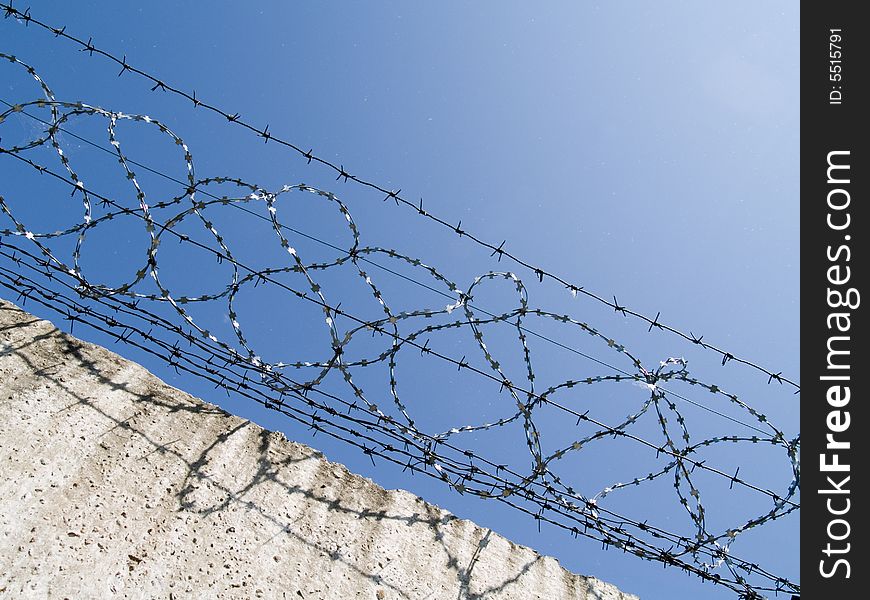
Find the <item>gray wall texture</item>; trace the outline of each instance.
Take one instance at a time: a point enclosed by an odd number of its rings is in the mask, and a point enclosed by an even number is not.
[[[396,599],[537,599],[628,600],[634,598],[597,579],[571,574],[556,562],[400,490],[388,491],[328,460],[316,451],[245,421],[163,383],[144,369],[103,348],[80,341],[0,299],[0,598],[179,598]]]

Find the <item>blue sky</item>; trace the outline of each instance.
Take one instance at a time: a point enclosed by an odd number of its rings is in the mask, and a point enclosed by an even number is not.
[[[518,3],[442,4],[412,9],[402,3],[319,3],[307,7],[267,1],[254,10],[216,1],[208,10],[175,3],[47,3],[33,2],[33,15],[68,30],[201,97],[304,147],[356,174],[424,202],[429,210],[494,243],[506,240],[513,253],[650,317],[661,311],[663,321],[796,379],[799,370],[798,181],[798,11],[793,2],[550,3],[545,10]],[[477,274],[514,267],[490,259],[489,253],[374,194],[186,104],[101,60],[76,51],[71,44],[8,20],[0,23],[0,49],[35,66],[60,98],[158,118],[187,141],[199,176],[237,176],[271,190],[301,182],[336,193],[349,208],[366,244],[395,248],[438,268],[463,287]],[[681,597],[727,598],[732,593],[547,528],[539,534],[534,521],[382,465],[374,469],[366,456],[289,426],[264,411],[215,393],[211,385],[179,377],[161,363],[113,345],[179,387],[313,446],[387,487],[401,487],[557,559],[572,571],[593,575],[649,599]],[[643,324],[518,270],[536,307],[570,314],[607,332],[650,365],[671,356],[686,356],[693,375],[739,394],[793,438],[798,432],[798,398],[753,370],[727,365],[668,334],[647,333]],[[484,383],[408,356],[399,367],[400,392],[422,421],[432,427],[499,414]],[[323,339],[317,311],[267,293],[240,298],[253,342],[267,360],[309,359]],[[775,572],[797,580],[797,514],[736,541],[733,553],[765,562]],[[82,264],[110,280],[120,280],[141,263],[143,235],[133,224],[120,223],[106,239],[97,238]],[[121,124],[130,156],[178,178],[186,173],[176,147],[151,132]],[[643,450],[622,445],[567,467],[573,481],[622,479]],[[173,287],[203,291],[223,272],[198,257],[167,249],[161,271]],[[290,199],[286,218],[303,231],[341,245],[349,238],[332,210]],[[599,367],[542,343],[533,350],[543,385],[600,372]],[[66,139],[85,181],[99,191],[121,189],[123,172],[98,152]],[[216,216],[242,255],[270,260],[277,255],[262,224]],[[778,456],[739,448],[723,464],[738,464],[778,491],[788,484],[788,465]],[[383,290],[402,310],[425,305],[443,308],[444,300],[379,272]],[[23,74],[3,66],[2,99],[13,102],[36,97],[38,91]],[[1,191],[11,202],[30,190],[15,165],[0,160]],[[532,327],[609,361],[613,354],[543,321]],[[493,283],[475,299],[494,312],[514,305],[508,286]],[[643,398],[639,389],[602,392],[603,415],[633,402]],[[686,407],[686,416],[699,431],[739,432],[704,412]],[[522,368],[516,342],[495,331],[492,342],[510,368]],[[89,117],[71,126],[77,133],[106,145],[105,124]],[[470,439],[497,455],[512,457],[517,438]],[[4,142],[31,133],[24,120],[9,120],[0,130]],[[66,220],[62,209],[50,213],[19,200],[18,209],[34,218]],[[469,341],[445,336],[438,347],[457,357],[467,353]],[[331,254],[301,238],[293,243],[314,262]],[[675,497],[652,496],[653,511],[668,520]],[[542,423],[567,440],[557,415],[544,414]],[[153,197],[175,188],[143,176]],[[343,284],[338,274],[325,279],[336,299]],[[349,306],[371,312],[373,306],[351,296]],[[218,313],[201,317],[228,332]],[[691,388],[686,395],[710,405],[713,401]],[[77,335],[99,342],[101,337],[82,329]],[[737,509],[724,503],[723,522]]]

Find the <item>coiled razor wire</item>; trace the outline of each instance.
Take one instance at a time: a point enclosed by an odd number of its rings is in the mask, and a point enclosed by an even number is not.
[[[455,491],[507,504],[537,520],[647,559],[675,567],[731,589],[744,598],[762,598],[766,592],[799,592],[800,586],[730,552],[731,544],[743,533],[799,510],[799,438],[790,440],[761,413],[721,387],[691,377],[685,359],[670,358],[648,368],[623,345],[592,326],[573,317],[533,307],[521,278],[511,271],[480,274],[465,291],[435,267],[392,249],[365,245],[347,206],[334,194],[299,183],[271,191],[233,177],[197,178],[190,149],[178,135],[152,116],[124,114],[79,102],[58,101],[34,68],[3,52],[0,58],[26,70],[41,87],[41,98],[10,105],[0,116],[0,124],[12,115],[48,108],[51,121],[33,139],[0,150],[5,159],[15,159],[68,186],[82,201],[81,221],[61,231],[49,231],[18,218],[11,202],[0,196],[0,208],[12,226],[0,231],[0,284],[24,301],[33,301],[59,313],[73,325],[83,323],[241,398],[252,400],[313,429],[353,445],[373,459],[378,457],[443,481]],[[460,424],[445,431],[427,431],[414,420],[414,401],[399,393],[396,369],[403,350],[418,349],[422,356],[496,382],[516,407],[493,422]],[[320,308],[331,343],[327,360],[272,362],[263,359],[247,338],[236,296],[250,286],[268,286],[290,298]],[[531,317],[552,321],[562,327],[584,332],[631,367],[618,373],[538,385],[524,321]],[[137,200],[132,208],[84,183],[58,139],[65,126],[83,115],[107,121],[108,141]],[[180,148],[187,174],[178,196],[150,204],[115,131],[122,120],[158,130]],[[289,228],[280,220],[287,194],[310,194],[334,207],[341,214],[353,241],[336,260],[306,263],[285,233]],[[622,438],[636,444],[639,451],[654,452],[662,465],[654,472],[611,484],[594,493],[578,489],[560,470],[560,461],[599,441]],[[81,264],[90,233],[112,229],[115,217],[134,217],[149,235],[145,259],[130,281],[112,286],[102,284]],[[254,268],[235,258],[232,240],[218,230],[210,213],[248,206],[263,206],[285,260],[274,267]],[[692,438],[686,418],[662,386],[677,382],[703,389],[758,424],[750,427],[760,435]],[[167,238],[211,254],[231,268],[230,280],[213,292],[194,296],[174,294],[162,276],[159,249]],[[788,458],[790,483],[781,494],[708,464],[699,458],[705,448],[733,444],[765,444],[780,449]],[[454,301],[440,309],[395,310],[363,264],[377,255],[397,260],[442,286]],[[607,509],[607,495],[671,477],[677,500],[685,512],[692,533],[678,533]],[[770,498],[769,510],[719,531],[711,531],[696,474],[698,470]],[[607,424],[556,399],[584,386],[621,382],[643,386],[649,393],[640,406],[616,424]],[[366,320],[328,301],[320,275],[350,265],[363,281],[383,317]],[[505,465],[463,444],[464,434],[505,429],[520,424],[531,463],[527,470]],[[513,381],[485,342],[484,327],[501,326],[515,332],[525,367],[524,384]],[[535,418],[545,406],[559,411],[594,429],[552,452],[542,449],[547,432]],[[517,305],[501,314],[481,316],[471,301],[478,287],[492,280],[505,280],[515,286]],[[479,351],[482,367],[429,348],[429,338],[450,331],[469,331]],[[234,335],[224,340],[197,323],[189,306],[221,306]],[[375,365],[387,365],[388,395],[358,382],[360,373]],[[365,358],[347,358],[350,342],[370,334],[385,343]],[[661,439],[653,443],[634,433],[635,425],[647,413],[657,421]],[[181,232],[183,222],[199,222],[207,233],[207,244]],[[61,166],[56,170],[32,158],[38,149],[52,149]],[[232,186],[239,192],[231,197],[211,194],[210,186]],[[335,393],[325,382],[336,373],[345,393]],[[293,273],[303,285],[299,290],[279,278]],[[74,239],[69,259],[61,255],[60,245]],[[372,399],[388,397],[392,406],[380,406]]]

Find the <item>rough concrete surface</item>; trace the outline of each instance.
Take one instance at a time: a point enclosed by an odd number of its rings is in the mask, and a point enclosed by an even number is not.
[[[0,299],[0,598],[155,598],[420,599],[541,599],[626,600],[634,598],[603,582],[567,572],[555,561],[429,504],[403,490],[387,491],[301,444],[297,444],[169,386],[138,365],[100,347],[80,341]]]

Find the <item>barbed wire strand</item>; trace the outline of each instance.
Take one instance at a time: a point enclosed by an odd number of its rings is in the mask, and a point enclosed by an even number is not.
[[[777,500],[781,497],[774,492],[724,472],[703,462],[680,456],[678,452],[636,436],[622,432],[616,427],[612,427],[549,398],[487,372],[464,361],[437,351],[416,341],[411,337],[405,337],[386,330],[379,321],[367,321],[339,307],[327,304],[281,282],[234,259],[170,229],[164,228],[166,233],[176,236],[181,241],[190,244],[240,268],[259,280],[272,284],[290,293],[297,298],[310,302],[322,308],[326,313],[346,317],[361,326],[392,337],[399,342],[416,348],[425,354],[436,358],[505,386],[538,402],[549,405],[574,417],[602,428],[610,435],[618,435],[637,442],[659,453],[666,454],[689,463],[694,468],[701,468]],[[81,186],[34,162],[0,148],[0,154],[7,154],[30,165],[41,173],[51,175],[78,190],[87,191],[91,196],[117,208],[121,213],[141,218],[142,216],[90,188]],[[776,434],[772,439],[778,443],[786,443],[783,433],[776,430]],[[604,376],[595,379],[617,381],[621,379],[613,376]],[[0,209],[10,215],[5,202],[0,199]],[[757,413],[760,422],[767,423],[767,416]],[[629,374],[629,379],[637,381],[647,380]],[[1,230],[2,234],[8,235],[17,233],[10,230]],[[508,317],[501,315],[495,321],[506,321]],[[544,313],[530,308],[526,313]],[[790,506],[799,507],[795,502],[786,501]],[[717,386],[708,386],[717,388],[714,393],[722,392]],[[74,276],[81,277],[77,270]]]
[[[7,54],[0,56],[25,69],[41,86],[44,99],[16,104],[0,114],[0,122],[31,107],[50,108],[52,119],[43,136],[0,151],[61,182],[82,196],[82,221],[64,230],[43,232],[22,222],[2,196],[0,209],[15,226],[0,234],[36,247],[39,255],[3,240],[0,254],[18,268],[1,270],[9,288],[29,298],[40,296],[72,324],[96,319],[92,304],[125,309],[126,321],[110,315],[99,317],[126,344],[134,332],[171,366],[198,364],[198,375],[225,389],[283,411],[285,396],[309,403],[311,394],[326,394],[327,376],[336,372],[356,398],[351,404],[333,395],[332,400],[365,415],[353,422],[392,441],[382,443],[379,450],[397,460],[393,443],[401,441],[409,463],[429,465],[451,488],[483,497],[521,498],[537,508],[519,508],[540,520],[558,522],[574,533],[579,524],[592,529],[605,546],[614,545],[640,557],[671,564],[755,599],[763,591],[799,590],[799,586],[729,554],[730,545],[741,533],[788,515],[800,506],[791,500],[799,488],[798,437],[790,441],[766,417],[720,387],[690,377],[684,359],[668,358],[655,369],[647,369],[622,345],[587,324],[570,317],[530,307],[524,283],[512,272],[490,272],[480,275],[465,292],[443,274],[418,259],[381,247],[360,247],[360,233],[345,205],[335,195],[299,183],[271,193],[238,179],[224,177],[196,180],[191,152],[182,139],[153,117],[113,112],[79,102],[59,102],[33,68]],[[405,346],[494,382],[516,402],[517,411],[494,422],[465,425],[435,434],[419,429],[399,395],[395,378],[398,354]],[[233,303],[240,290],[248,284],[271,286],[322,308],[330,337],[332,356],[327,360],[268,364],[250,346]],[[630,361],[638,372],[565,381],[537,393],[531,355],[522,327],[522,319],[532,314],[583,331]],[[133,210],[85,185],[57,140],[58,129],[69,120],[83,115],[104,117],[109,123],[109,139],[139,205]],[[668,461],[660,471],[608,486],[593,496],[577,492],[553,469],[559,461],[600,439],[625,439],[646,446]],[[180,196],[150,206],[114,131],[119,119],[158,128],[182,149],[189,177]],[[353,244],[332,262],[305,264],[283,233],[277,207],[279,196],[295,192],[310,193],[336,206],[352,235]],[[149,240],[145,263],[130,282],[114,287],[93,283],[86,277],[80,261],[88,232],[107,226],[119,215],[133,216],[144,224]],[[692,444],[684,417],[657,386],[665,381],[701,387],[754,417],[769,430],[769,437],[716,436]],[[205,211],[236,203],[265,205],[272,228],[291,265],[257,270],[238,260]],[[360,256],[384,254],[427,273],[450,290],[456,301],[444,308],[393,312],[373,279],[358,266]],[[231,282],[220,292],[192,297],[173,295],[159,275],[157,253],[163,234],[174,236],[180,243],[206,252],[232,268]],[[742,442],[782,447],[788,456],[792,480],[783,496],[730,474],[688,456],[717,444]],[[696,532],[691,536],[665,532],[639,520],[603,512],[602,501],[609,494],[655,480],[672,474],[676,494]],[[709,533],[700,491],[692,477],[696,468],[773,499],[774,508],[718,534]],[[643,385],[650,395],[640,408],[614,427],[551,398],[580,385],[628,382]],[[521,423],[533,464],[526,475],[449,442],[465,433],[501,430],[511,423]],[[312,274],[347,264],[353,265],[386,317],[365,320],[329,302]],[[541,406],[550,406],[598,429],[547,455],[533,414]],[[529,386],[512,383],[485,343],[482,325],[505,325],[517,331]],[[470,303],[476,286],[499,278],[515,284],[520,307],[489,319],[477,318]],[[464,357],[458,360],[417,341],[420,337],[453,330],[471,331],[489,372],[474,365]],[[396,417],[371,402],[352,374],[372,365],[386,363]],[[226,314],[237,340],[234,346],[199,326],[184,306],[218,301],[227,301]],[[369,331],[389,340],[389,348],[368,358],[348,360],[344,350],[356,336]],[[663,440],[659,445],[626,431],[651,409],[655,412]],[[318,404],[310,420],[321,429],[338,426],[346,417],[330,404]],[[67,173],[66,177],[21,154],[42,147],[52,147]],[[71,302],[70,297],[22,278],[21,268],[36,271],[49,282],[75,291],[89,306]],[[230,184],[245,191],[240,197],[198,200],[195,195],[212,184]],[[217,249],[175,230],[188,217],[200,221]],[[399,326],[421,319],[450,316],[456,310],[465,317],[399,334]],[[75,239],[71,267],[57,257],[49,244],[65,238]],[[176,339],[174,345],[132,325],[130,319],[141,319]],[[297,273],[309,288],[305,293],[275,279],[276,275]],[[167,308],[181,320],[179,325],[145,309],[142,304]],[[514,478],[506,485],[481,471],[482,462]],[[282,372],[290,368],[317,372],[311,380],[295,381]],[[159,294],[136,291],[149,274]],[[197,357],[179,347],[181,340],[209,354]],[[116,210],[95,217],[93,199]],[[178,211],[163,222],[156,221],[157,212],[175,207]],[[672,435],[666,415],[677,418],[679,436]],[[375,450],[366,436],[361,449],[373,459]],[[355,325],[340,335],[338,316]],[[438,446],[468,460],[445,457]],[[352,437],[365,434],[351,428],[339,430]],[[723,577],[714,571],[723,565],[730,575]],[[749,575],[771,583],[749,583]]]
[[[467,491],[482,498],[489,498],[504,502],[523,511],[539,520],[555,525],[563,529],[567,529],[575,535],[580,535],[604,542],[608,545],[619,547],[628,546],[624,550],[629,551],[633,544],[631,535],[625,542],[606,538],[602,539],[596,538],[588,532],[589,527],[595,529],[591,523],[585,521],[583,532],[575,526],[567,527],[562,523],[554,521],[539,513],[530,511],[506,501],[506,496],[483,490],[474,490],[464,486],[463,492]],[[17,294],[21,298],[34,298],[37,291],[53,302],[61,295],[52,290],[39,290],[38,284],[16,272],[0,267],[0,278],[6,278],[10,283],[0,283]],[[165,360],[167,355],[155,352],[153,348],[148,346],[139,344],[131,340],[131,333],[134,331],[144,339],[149,339],[161,346],[168,355],[179,356],[177,348],[159,340],[151,335],[151,329],[147,333],[143,330],[127,325],[124,331],[120,333],[112,329],[105,329],[91,323],[90,326],[129,344]],[[420,463],[424,465],[424,469],[410,462],[398,461],[389,456],[379,454],[377,455],[412,471],[422,472],[431,477],[444,480],[444,469],[436,470],[437,475],[425,469],[425,465],[434,464],[434,460],[442,460],[443,457],[427,449],[428,459]],[[618,530],[631,523],[641,531],[650,532],[656,539],[664,539],[679,540],[679,537],[647,524],[645,521],[632,523],[622,518],[622,524],[614,529]],[[264,400],[262,395],[251,395],[241,390],[250,386],[244,380],[238,384],[238,388],[233,390],[237,394],[247,396],[271,409],[276,409],[283,413],[284,409],[283,401],[280,399],[271,405],[268,400]],[[65,317],[71,324],[75,322],[87,322],[88,318],[99,315],[90,309],[80,306],[74,310],[66,312]],[[329,422],[320,418],[315,413],[307,415],[311,421],[295,419],[301,423],[317,431],[325,431],[324,427]],[[732,560],[737,560],[737,567],[748,572],[767,573],[756,564],[742,561],[732,556]],[[216,379],[217,371],[213,370],[211,374],[204,377],[226,389],[230,389],[225,376],[221,375],[220,381]],[[511,490],[511,483],[497,475],[487,474],[494,480],[498,480],[505,490]],[[344,437],[337,438],[363,449],[368,454],[372,453],[372,449]],[[115,317],[102,315],[111,328],[117,328],[117,321]],[[775,588],[758,587],[758,591],[780,591],[784,589],[779,582]],[[40,301],[37,297],[38,302],[55,311],[63,314],[56,304],[52,304]],[[329,414],[348,418],[335,412],[329,406],[318,406]],[[503,466],[484,460],[480,461],[503,471],[511,472]],[[472,460],[481,458],[466,450],[462,452],[463,456],[471,457]],[[709,578],[709,574],[697,573],[691,568],[685,569],[705,579]],[[194,372],[182,365],[178,362],[174,361],[176,367],[189,372]],[[311,406],[312,402],[308,397],[298,396],[304,403]],[[471,473],[486,473],[472,464]],[[593,510],[603,512],[612,515],[616,514],[596,506]],[[385,450],[398,451],[389,444],[382,444]],[[332,398],[336,397],[321,390],[314,390],[318,393]],[[378,425],[379,421],[374,423],[369,422],[366,428],[371,429]],[[354,437],[361,437],[360,433],[347,430]],[[351,409],[360,408],[343,401]],[[442,442],[442,446],[456,449],[449,444]],[[449,480],[446,482],[453,487],[458,487]],[[769,576],[771,580],[780,581],[777,577]],[[187,358],[193,355],[189,353],[182,353]],[[663,556],[673,555],[673,552],[666,552]],[[0,253],[8,258],[9,254],[5,252]],[[214,356],[210,355],[207,364],[212,360]],[[438,445],[439,440],[429,440]],[[151,321],[150,325],[157,325],[156,321]],[[652,558],[646,557],[650,560],[659,560],[659,558]],[[673,565],[683,568],[678,562]],[[719,581],[714,575],[712,581]],[[514,490],[517,494],[522,495],[518,490]],[[116,313],[119,307],[114,307]],[[601,517],[595,517],[596,522]],[[72,290],[72,286],[67,286]],[[137,315],[141,318],[142,314]]]
[[[682,564],[673,545],[670,551],[654,552],[647,550],[624,529],[630,524],[624,521],[617,525],[615,520],[598,518],[582,523],[582,527],[557,521],[546,514],[531,510],[508,499],[511,495],[493,493],[493,487],[476,489],[466,484],[461,492],[504,503],[538,520],[568,531],[574,535],[601,541],[603,545],[617,547],[647,560],[660,560],[707,580],[715,581],[743,594],[745,590],[718,576],[699,571],[690,564]],[[435,473],[426,469],[443,457],[429,450],[428,460],[415,463],[411,460],[416,457],[387,443],[381,442],[351,428],[334,425],[314,412],[307,413],[303,410],[270,403],[260,394],[251,394],[246,391],[232,390],[237,394],[276,410],[317,433],[321,432],[361,450],[367,455],[382,458],[406,470],[444,481],[456,489],[460,486],[445,477],[445,468],[435,469]],[[53,290],[39,289],[38,284],[0,266],[0,285],[17,294],[20,299],[32,299],[46,308],[63,315],[56,302],[62,295]],[[159,358],[165,358],[149,346],[132,340],[132,332],[155,344],[158,340],[142,330],[131,329],[121,334],[111,328],[116,327],[114,317],[101,315],[111,325],[108,329],[89,321],[96,315],[80,306],[67,312],[65,317],[71,322],[81,322],[108,335],[112,335],[130,345]],[[778,582],[774,587],[760,586],[754,589],[760,591],[778,592],[787,589],[780,579],[767,572],[756,564],[735,559],[737,568],[750,573],[764,574],[769,580]],[[634,524],[638,530],[651,533],[654,538],[666,540],[672,538],[679,543],[679,537],[649,525],[645,521]],[[180,364],[176,367],[211,381],[218,387],[228,386],[225,378],[217,379],[197,372]],[[629,537],[621,539],[610,533],[597,534],[602,520],[606,523],[605,532],[613,531]],[[503,490],[510,490],[512,485],[498,475],[489,475],[494,481],[506,482]],[[388,451],[411,457],[406,462],[386,453]],[[370,440],[373,446],[381,446],[381,452],[358,441],[360,439]],[[298,396],[301,403],[308,406],[317,406],[304,396]],[[479,480],[482,476],[464,478],[465,483]],[[334,427],[346,433],[343,435],[330,431],[327,427]],[[372,423],[363,426],[368,432],[376,428]],[[472,464],[471,472],[486,473]],[[174,351],[174,346],[164,345],[166,351]],[[318,406],[329,414],[330,407]],[[246,384],[241,382],[238,387],[243,388]],[[40,300],[40,294],[48,300]],[[472,459],[479,458],[471,454]]]
[[[746,365],[768,376],[768,384],[774,381],[792,386],[797,394],[800,390],[799,384],[783,375],[782,371],[775,372],[755,362],[741,357],[705,341],[703,336],[685,332],[660,320],[661,312],[651,318],[624,305],[620,305],[614,295],[612,301],[516,255],[506,249],[506,240],[497,245],[486,241],[475,234],[461,228],[461,224],[455,225],[423,208],[422,199],[419,203],[411,201],[400,195],[401,190],[389,189],[348,172],[343,165],[338,165],[314,154],[312,149],[307,150],[270,132],[269,125],[259,128],[243,120],[239,112],[231,113],[205,101],[193,91],[188,93],[129,63],[125,56],[120,58],[94,45],[92,36],[87,42],[66,32],[66,27],[54,27],[32,16],[29,8],[19,12],[10,2],[0,2],[0,9],[4,10],[6,18],[15,17],[27,25],[32,24],[78,45],[91,56],[98,54],[122,67],[119,76],[129,72],[141,76],[154,84],[152,91],[160,90],[177,95],[193,103],[194,107],[208,110],[262,138],[266,143],[272,141],[281,146],[291,149],[310,163],[320,164],[337,174],[336,180],[350,181],[386,195],[385,200],[392,200],[413,210],[420,215],[491,251],[493,256],[510,259],[515,263],[535,273],[539,280],[550,279],[562,285],[575,296],[581,294],[607,306],[616,312],[637,318],[649,325],[649,331],[656,329],[669,332],[721,356],[723,366],[731,361]]]

